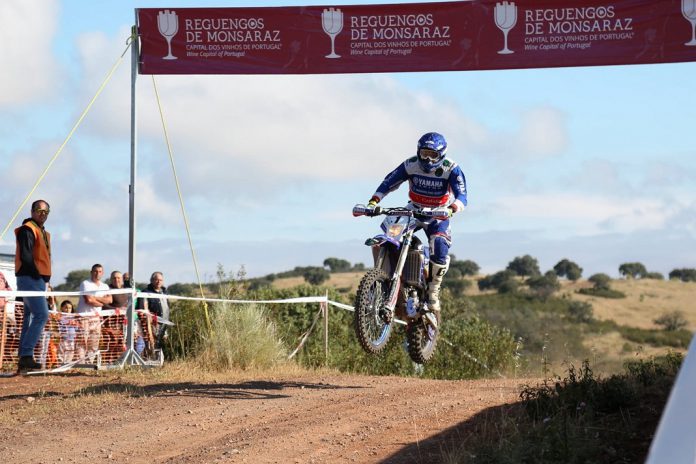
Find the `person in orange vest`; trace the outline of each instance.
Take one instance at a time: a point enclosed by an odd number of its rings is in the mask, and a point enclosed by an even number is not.
[[[50,234],[45,230],[44,226],[50,211],[50,205],[45,200],[38,200],[31,204],[31,217],[24,220],[21,226],[15,229],[16,240],[15,269],[18,291],[46,291],[51,277],[51,249]],[[18,372],[29,370],[42,369],[41,365],[34,360],[34,351],[48,318],[49,310],[46,297],[40,296],[23,298],[24,306],[24,315],[22,329],[19,342],[19,351]]]

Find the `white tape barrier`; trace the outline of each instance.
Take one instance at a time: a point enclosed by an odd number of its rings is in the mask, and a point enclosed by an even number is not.
[[[19,297],[37,297],[44,296],[42,297],[55,296],[69,296],[92,295],[98,294],[102,295],[111,294],[111,295],[118,294],[129,294],[134,293],[132,289],[123,288],[125,289],[120,289],[100,290],[79,292],[75,291],[29,291],[23,291],[13,290],[9,291],[5,290],[0,291],[0,297],[10,298]]]
[[[277,304],[316,303],[325,303],[354,313],[355,308],[349,305],[333,301],[324,296],[301,297],[273,300],[243,300],[190,297],[156,293],[137,292],[132,289],[111,289],[107,291],[67,292],[15,291],[0,291],[0,297],[29,296],[72,296],[89,295],[98,293],[102,295],[109,294],[132,294],[137,298],[155,298],[173,300],[228,303],[235,304]],[[96,315],[105,316],[125,314],[122,310],[102,310],[97,313],[83,313],[78,316],[92,316]],[[157,316],[146,310],[136,310],[140,313],[150,314],[152,318],[157,318],[157,322],[167,325],[174,325],[172,322]],[[474,361],[480,364],[485,368],[490,370],[486,365],[471,355],[464,353]],[[395,318],[394,322],[401,325],[408,325],[405,321]],[[308,337],[315,323],[304,336]],[[303,340],[295,352],[304,344]],[[74,315],[76,313],[61,313]]]
[[[173,295],[156,293],[140,292],[135,292],[131,289],[111,289],[109,290],[79,292],[35,291],[0,291],[0,297],[7,297],[9,298],[17,296],[23,297],[42,296],[75,296],[99,294],[101,295],[114,294],[133,294],[137,298],[155,298],[171,300],[229,303],[234,304],[286,304],[309,303],[327,303],[338,308],[350,311],[354,311],[354,307],[349,305],[330,300],[325,296],[300,297],[274,300],[246,300],[224,299],[196,297],[188,297]],[[395,323],[404,325],[407,323],[396,318]],[[101,311],[100,314],[104,315],[106,311]],[[166,323],[172,323],[162,320]]]
[[[326,296],[308,297],[302,297],[273,300],[241,300],[193,297],[188,297],[166,294],[135,291],[131,289],[126,288],[122,289],[117,289],[86,291],[82,292],[76,291],[24,291],[6,290],[0,291],[0,297],[10,298],[19,297],[37,297],[64,296],[101,295],[132,294],[137,298],[155,298],[171,300],[199,301],[214,302],[221,302],[242,304],[261,303],[318,303],[327,302],[352,310],[351,306],[329,301]]]

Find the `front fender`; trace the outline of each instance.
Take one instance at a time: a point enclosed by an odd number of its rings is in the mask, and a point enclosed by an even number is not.
[[[391,237],[389,237],[384,234],[380,234],[366,240],[365,245],[373,247],[378,246],[382,246],[386,242],[393,244],[398,250],[401,246],[401,242]]]

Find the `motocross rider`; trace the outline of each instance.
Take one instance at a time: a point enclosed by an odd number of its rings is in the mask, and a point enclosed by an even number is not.
[[[407,159],[385,177],[366,206],[372,209],[389,193],[397,189],[403,182],[408,180],[410,204],[419,208],[442,208],[446,210],[449,219],[443,220],[431,219],[424,221],[427,225],[425,232],[428,238],[431,252],[430,259],[430,268],[427,295],[428,308],[433,311],[440,311],[439,293],[444,276],[449,268],[450,258],[448,254],[451,243],[450,217],[463,209],[467,204],[467,194],[465,177],[458,164],[446,156],[447,142],[441,134],[434,132],[425,133],[418,141],[416,156]]]

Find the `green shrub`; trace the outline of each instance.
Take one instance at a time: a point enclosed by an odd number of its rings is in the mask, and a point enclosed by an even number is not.
[[[233,368],[240,369],[258,368],[267,369],[285,361],[287,357],[286,349],[279,337],[274,325],[270,320],[263,308],[252,304],[248,305],[241,305],[221,304],[212,315],[212,334],[203,339],[199,354],[196,359],[202,368],[215,371],[219,371]]]
[[[664,280],[664,276],[662,273],[658,272],[649,272],[645,274],[643,278],[657,280]]]
[[[616,299],[624,298],[627,296],[622,292],[616,290],[604,288],[582,288],[577,291],[578,293],[587,295],[605,298]]]
[[[499,290],[504,284],[511,285],[509,282],[514,281],[515,273],[509,270],[501,271],[494,274],[486,276],[478,281],[479,290],[483,290],[494,289]]]
[[[590,322],[594,319],[593,314],[593,308],[591,304],[586,302],[576,301],[570,301],[568,307],[568,313],[570,317],[574,320],[578,322],[586,323]]]
[[[603,273],[596,273],[589,277],[588,281],[594,284],[594,290],[608,290],[610,287],[611,278],[607,274]]]
[[[453,296],[458,297],[462,296],[468,288],[472,286],[472,281],[470,280],[460,278],[456,279],[452,278],[447,278],[447,275],[443,283],[443,288],[449,289]]]
[[[683,328],[687,326],[688,322],[685,318],[683,312],[677,310],[672,312],[666,313],[655,319],[653,322],[658,325],[663,327],[667,331],[675,331]]]
[[[649,329],[643,329],[625,326],[616,326],[623,337],[633,342],[641,344],[648,344],[652,346],[661,347],[686,348],[694,335],[689,331],[684,329],[680,329],[673,331],[669,331]]]
[[[586,360],[579,370],[570,364],[566,376],[546,380],[541,385],[525,387],[520,395],[521,403],[483,411],[468,423],[471,427],[463,437],[459,448],[447,453],[441,461],[451,463],[567,463],[644,462],[658,422],[681,361],[681,356],[669,353],[666,357],[628,363],[623,373],[603,379],[596,376]]]
[[[530,290],[534,296],[543,300],[547,299],[555,292],[561,288],[556,273],[553,271],[549,271],[542,276],[536,276],[528,278],[525,283],[529,286]]]

